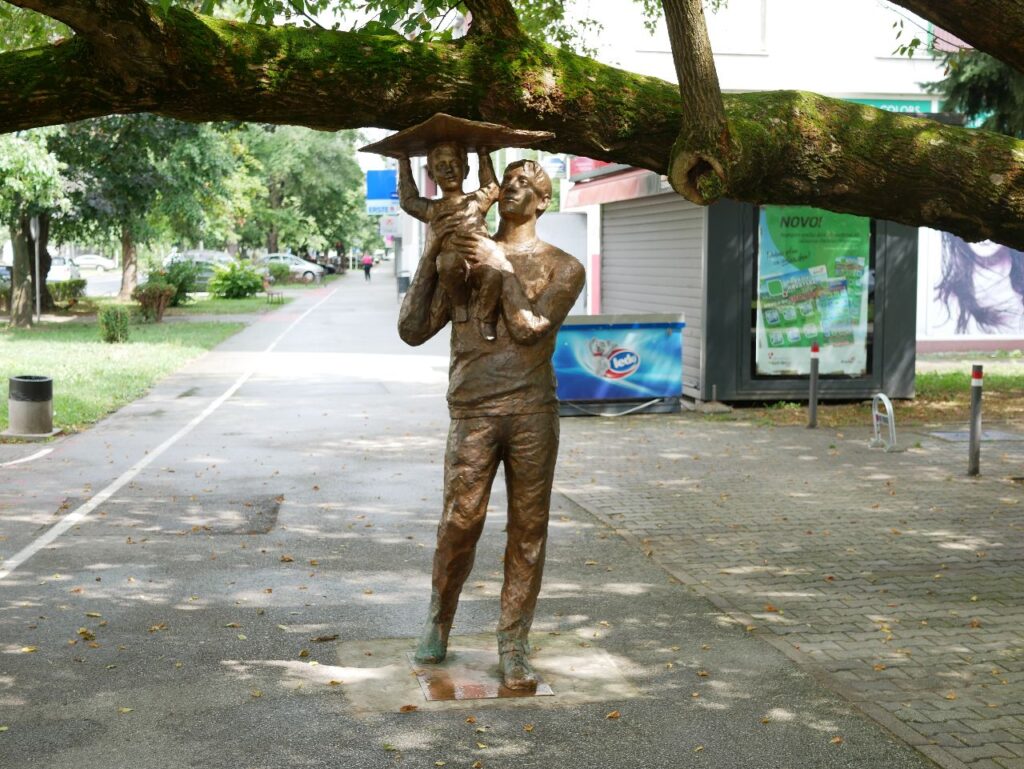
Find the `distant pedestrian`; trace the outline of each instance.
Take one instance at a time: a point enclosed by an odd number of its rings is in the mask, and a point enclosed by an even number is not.
[[[361,261],[364,271],[364,275],[365,281],[369,282],[371,279],[371,271],[373,264],[373,257],[368,253],[364,253]]]

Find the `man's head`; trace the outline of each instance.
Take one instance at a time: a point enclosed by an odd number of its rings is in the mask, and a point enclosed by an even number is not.
[[[531,160],[522,160],[511,163],[506,167],[502,181],[499,202],[499,211],[503,218],[520,218],[539,217],[549,205],[552,193],[552,183],[547,173],[539,163]]]
[[[469,168],[467,150],[461,144],[454,142],[442,142],[431,147],[427,156],[427,172],[431,179],[444,191],[462,190],[462,183],[468,174]]]

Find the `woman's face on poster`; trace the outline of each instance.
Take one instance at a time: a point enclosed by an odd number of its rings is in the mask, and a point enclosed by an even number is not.
[[[981,241],[966,244],[976,258],[986,260],[1002,258],[1008,253],[1009,248],[990,240]]]

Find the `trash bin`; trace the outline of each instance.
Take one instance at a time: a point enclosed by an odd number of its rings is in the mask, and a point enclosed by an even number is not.
[[[397,292],[399,297],[405,294],[409,289],[411,278],[409,271],[402,271],[397,274]]]
[[[51,378],[46,376],[20,375],[9,378],[9,428],[6,434],[13,436],[48,436],[54,434],[53,423],[53,383]]]

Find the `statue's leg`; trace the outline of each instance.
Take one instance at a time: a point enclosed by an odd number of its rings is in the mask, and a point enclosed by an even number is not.
[[[443,661],[446,653],[448,638],[462,587],[473,566],[476,545],[483,528],[486,510],[499,459],[498,426],[492,418],[452,419],[445,456],[444,503],[433,564],[432,591],[428,619],[415,655],[417,661],[426,663]]]
[[[476,291],[475,308],[475,316],[480,324],[481,332],[485,339],[492,340],[497,336],[497,323],[500,312],[500,300],[502,288],[502,279],[501,272],[489,266],[483,265],[473,269],[470,274],[470,281]]]
[[[500,660],[506,687],[518,689],[532,689],[536,687],[536,677],[527,658],[530,651],[528,638],[540,589],[543,570],[552,485],[559,438],[558,414],[542,413],[510,417],[513,422],[506,447],[505,472],[509,503],[504,582],[501,597],[501,612],[498,630],[498,643]]]
[[[452,320],[456,322],[465,322],[468,318],[469,292],[467,262],[456,250],[444,250],[438,255],[436,262],[439,281],[450,301]]]

